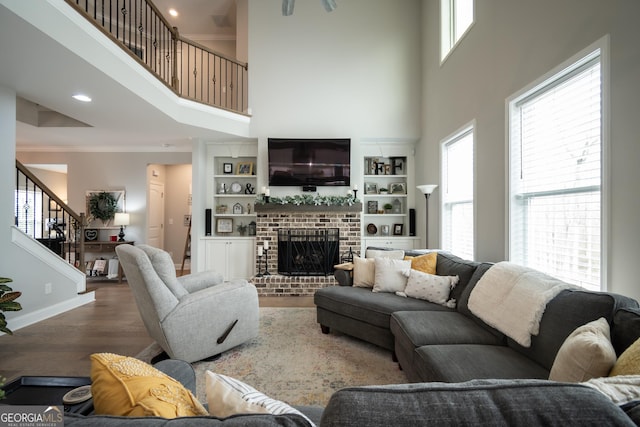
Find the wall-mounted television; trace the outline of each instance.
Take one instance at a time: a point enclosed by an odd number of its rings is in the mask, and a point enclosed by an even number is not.
[[[283,138],[268,138],[268,172],[269,186],[350,186],[350,138],[309,139]]]

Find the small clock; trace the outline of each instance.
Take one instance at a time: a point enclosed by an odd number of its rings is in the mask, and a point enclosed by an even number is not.
[[[237,194],[241,192],[242,191],[242,187],[240,183],[238,182],[233,182],[231,185],[231,192]]]

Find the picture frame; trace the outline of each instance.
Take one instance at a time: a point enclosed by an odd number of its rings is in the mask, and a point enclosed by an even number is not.
[[[381,226],[381,235],[386,236],[390,235],[389,234],[389,225],[384,224],[384,225]]]
[[[399,236],[403,235],[403,231],[404,225],[405,224],[399,223],[393,225],[393,235],[398,236]]]
[[[244,213],[244,209],[242,205],[239,202],[234,204],[232,210],[233,214],[242,214]]]
[[[389,186],[389,193],[392,194],[406,194],[406,184],[403,182],[398,182],[394,183],[390,183]]]
[[[231,163],[223,163],[223,173],[226,174],[232,174],[233,172],[233,164]]]
[[[233,219],[231,218],[217,218],[216,223],[216,232],[219,233],[232,233],[233,231]]]
[[[367,202],[367,213],[370,214],[377,214],[378,210],[378,201],[371,201],[371,200]]]
[[[97,241],[99,236],[99,232],[98,229],[94,228],[85,228],[84,231],[84,241],[87,242]]]
[[[365,194],[377,194],[378,192],[378,188],[376,183],[372,182],[365,182]]]
[[[237,165],[236,171],[236,175],[252,175],[253,173],[254,163],[252,162],[239,162]]]
[[[126,193],[124,189],[120,190],[90,190],[86,191],[85,196],[85,211],[89,217],[91,211],[90,207],[90,203],[92,196],[102,193],[109,193],[116,201],[116,213],[121,213],[126,212],[126,205],[125,207],[126,199]],[[93,220],[88,224],[90,228],[99,227],[104,227],[108,225],[101,221],[97,219],[93,218]]]

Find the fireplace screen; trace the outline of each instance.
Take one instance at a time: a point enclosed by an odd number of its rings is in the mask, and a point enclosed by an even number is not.
[[[305,229],[289,228],[278,230],[278,270],[279,274],[300,276],[305,275],[328,275],[333,273],[333,266],[339,262],[339,228],[315,229]]]

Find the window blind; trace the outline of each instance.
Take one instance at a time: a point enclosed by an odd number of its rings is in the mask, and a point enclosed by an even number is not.
[[[600,58],[597,56],[562,73],[534,92],[513,103],[510,119],[511,136],[510,181],[511,193],[510,244],[512,261],[543,271],[565,281],[594,290],[601,290],[601,178],[602,162],[601,87]]]
[[[442,164],[443,176],[443,240],[442,247],[464,258],[474,259],[473,182],[474,171],[473,166],[474,161],[473,134],[472,129],[468,129],[444,143]]]

